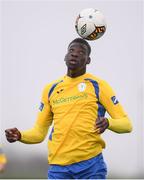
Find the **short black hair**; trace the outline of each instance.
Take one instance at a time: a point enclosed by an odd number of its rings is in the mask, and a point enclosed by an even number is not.
[[[91,51],[91,47],[87,41],[82,38],[77,38],[73,40],[72,40],[69,45],[68,48],[72,43],[76,43],[74,42],[79,43],[86,45],[88,49],[88,55],[90,55]]]

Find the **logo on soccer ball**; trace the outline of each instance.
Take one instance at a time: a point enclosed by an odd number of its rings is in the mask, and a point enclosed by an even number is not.
[[[85,91],[86,87],[86,84],[84,83],[80,83],[78,86],[79,91],[81,92]]]
[[[86,24],[84,24],[81,28],[81,35],[83,35],[86,31]]]

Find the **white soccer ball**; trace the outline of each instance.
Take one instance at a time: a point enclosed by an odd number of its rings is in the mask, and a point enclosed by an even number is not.
[[[79,35],[80,36],[85,39],[90,40],[95,40],[101,37],[105,33],[106,29],[106,21],[104,15],[98,10],[91,8],[86,8],[88,9],[83,9],[78,16],[76,20],[75,26],[76,30]]]

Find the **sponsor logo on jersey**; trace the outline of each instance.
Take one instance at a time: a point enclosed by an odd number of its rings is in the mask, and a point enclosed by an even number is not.
[[[78,88],[80,92],[81,92],[85,91],[86,87],[86,84],[84,83],[80,83],[79,85],[78,83]]]
[[[41,101],[39,108],[40,111],[42,111],[44,107],[44,105]]]
[[[111,96],[111,99],[114,105],[118,104],[119,102],[116,97],[117,96],[113,96],[112,98]]]
[[[53,105],[55,105],[67,103],[72,102],[78,100],[83,100],[87,99],[88,95],[87,93],[83,93],[79,95],[66,97],[62,98],[56,99],[52,101]]]

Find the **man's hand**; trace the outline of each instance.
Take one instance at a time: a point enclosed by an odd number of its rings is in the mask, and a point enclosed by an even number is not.
[[[10,129],[6,129],[5,132],[6,137],[8,142],[12,143],[17,141],[21,139],[21,135],[20,131],[16,128],[12,128]]]
[[[108,119],[103,117],[98,117],[96,120],[95,127],[94,127],[97,133],[100,134],[102,133],[108,128],[109,124]]]

